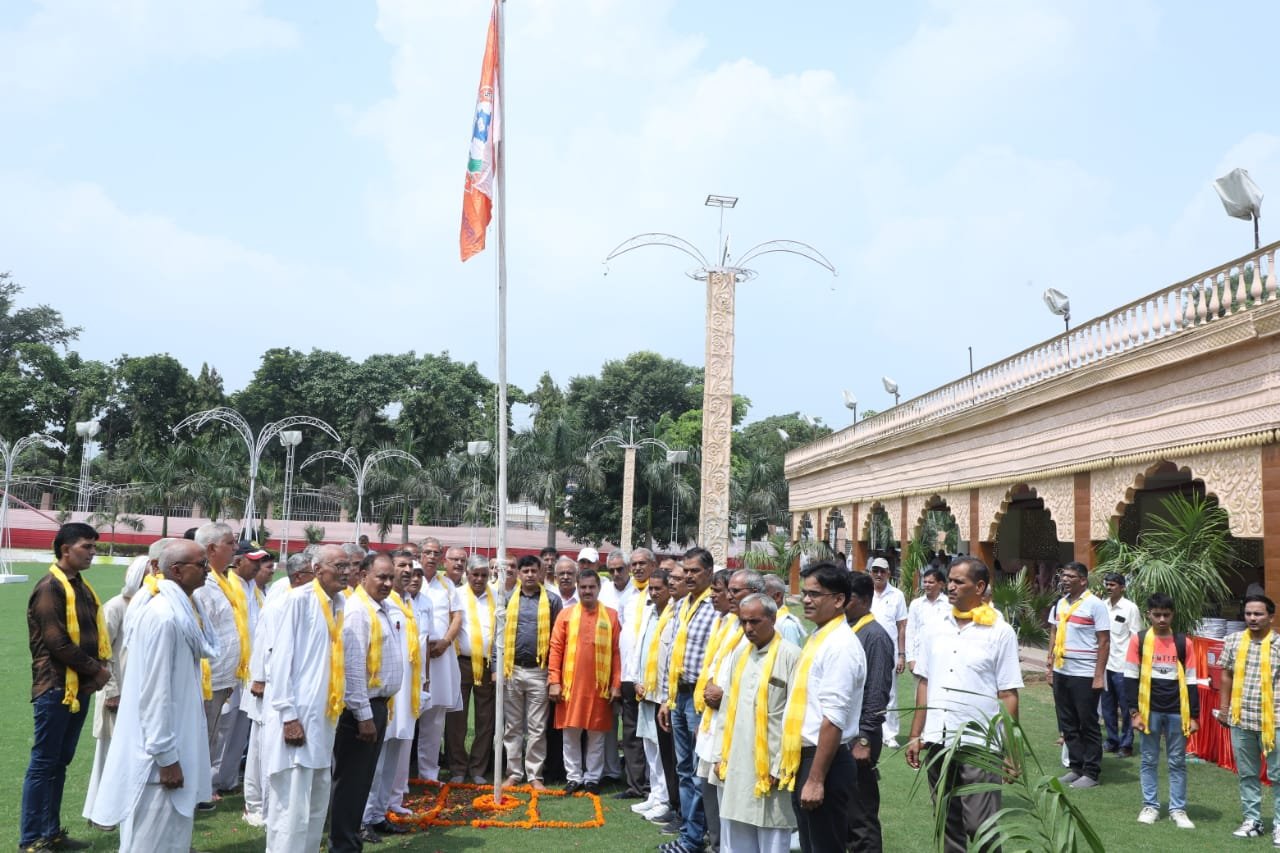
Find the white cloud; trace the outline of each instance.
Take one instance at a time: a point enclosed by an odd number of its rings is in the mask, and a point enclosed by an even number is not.
[[[0,89],[10,98],[46,99],[87,95],[154,60],[216,60],[241,51],[275,50],[294,46],[298,37],[293,26],[262,12],[262,0],[37,0],[38,8],[19,29],[0,32]]]

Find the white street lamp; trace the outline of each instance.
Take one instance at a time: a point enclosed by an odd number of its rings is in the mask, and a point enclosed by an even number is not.
[[[852,393],[845,389],[842,393],[845,407],[852,411],[853,422],[856,424],[857,420],[857,399]]]
[[[76,422],[75,427],[76,434],[83,439],[82,446],[80,475],[77,499],[77,511],[83,513],[89,513],[89,490],[91,462],[96,450],[94,439],[102,427],[97,419],[81,422]]]
[[[290,533],[291,505],[294,460],[296,449],[302,439],[302,434],[300,430],[283,430],[278,433],[279,443],[286,448],[286,465],[283,500],[282,517],[283,527],[279,563],[284,566],[288,558],[288,549]]]
[[[670,543],[676,543],[679,530],[679,508],[678,485],[680,473],[680,466],[687,463],[689,454],[688,450],[667,450],[666,455],[667,463],[673,467],[673,487]]]
[[[1247,171],[1241,168],[1236,168],[1213,183],[1227,214],[1231,217],[1246,220],[1252,220],[1254,226],[1255,250],[1260,248],[1259,219],[1263,193],[1250,177]]]
[[[42,444],[65,453],[66,448],[61,442],[51,436],[41,433],[32,433],[15,441],[12,446],[4,439],[0,437],[0,461],[3,461],[4,471],[3,494],[0,498],[0,584],[26,582],[27,576],[12,573],[8,555],[10,536],[7,520],[10,487],[12,482],[14,465],[19,456],[29,448],[38,444]]]
[[[315,461],[325,459],[337,461],[346,466],[351,472],[356,485],[357,507],[355,522],[354,538],[358,541],[362,527],[362,517],[363,499],[367,477],[374,467],[385,460],[394,458],[409,462],[421,470],[422,465],[416,458],[404,451],[392,448],[382,449],[369,454],[362,462],[353,447],[342,453],[332,450],[325,450],[312,454],[302,464],[298,470],[305,469]]]
[[[606,445],[611,444],[624,449],[624,477],[622,491],[622,513],[620,538],[618,544],[625,551],[629,551],[632,547],[634,500],[635,457],[638,448],[644,446],[655,446],[670,454],[677,451],[672,451],[670,447],[657,438],[644,438],[637,442],[633,434],[637,416],[627,416],[629,423],[629,436],[626,440],[617,435],[607,435],[596,440],[588,451],[593,452]]]
[[[883,386],[886,392],[893,395],[895,399],[895,407],[899,406],[899,386],[895,381],[885,375],[882,379]]]
[[[1070,301],[1067,295],[1054,288],[1048,288],[1043,292],[1042,297],[1049,311],[1055,315],[1063,318],[1065,330],[1069,332],[1070,310]]]

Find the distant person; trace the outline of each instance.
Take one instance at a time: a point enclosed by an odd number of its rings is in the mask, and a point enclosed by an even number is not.
[[[1058,778],[1073,788],[1091,788],[1099,784],[1102,753],[1102,740],[1097,720],[1099,700],[1105,683],[1105,669],[1109,654],[1110,622],[1107,607],[1087,589],[1088,568],[1074,561],[1062,567],[1062,580],[1065,594],[1050,611],[1050,649],[1048,661],[1059,730],[1063,736],[1069,759],[1069,772]]]
[[[1107,593],[1107,607],[1110,619],[1110,636],[1108,658],[1106,665],[1106,682],[1101,702],[1102,717],[1107,732],[1104,751],[1126,758],[1133,755],[1133,731],[1131,721],[1125,710],[1125,681],[1126,661],[1132,637],[1143,627],[1140,613],[1136,604],[1125,596],[1126,582],[1123,574],[1111,572],[1104,576],[1104,586]]]
[[[26,608],[33,679],[31,696],[35,734],[22,791],[19,848],[78,850],[90,848],[88,843],[69,837],[59,818],[65,782],[66,768],[71,764],[87,713],[89,696],[105,687],[110,679],[111,646],[100,599],[81,574],[89,569],[96,554],[98,533],[91,525],[75,522],[61,525],[52,543],[55,560],[46,575],[37,580]]]
[[[879,557],[872,560],[870,574],[873,582],[874,592],[871,609],[877,621],[886,631],[894,643],[895,665],[895,676],[903,673],[906,668],[906,632],[908,613],[905,597],[896,587],[889,583],[890,565],[887,559]],[[898,748],[897,736],[900,724],[897,699],[895,677],[891,683],[889,701],[883,725],[884,746],[891,749]]]

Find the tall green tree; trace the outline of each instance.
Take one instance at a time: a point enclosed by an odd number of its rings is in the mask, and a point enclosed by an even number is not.
[[[554,546],[557,530],[564,521],[568,486],[571,481],[581,486],[599,485],[603,478],[596,458],[588,453],[590,442],[579,421],[570,411],[562,407],[540,410],[531,428],[516,435],[510,453],[510,479],[515,491],[533,502],[547,513],[547,546]]]

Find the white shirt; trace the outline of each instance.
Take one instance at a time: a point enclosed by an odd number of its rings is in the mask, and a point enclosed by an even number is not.
[[[826,637],[818,648],[809,671],[805,696],[806,704],[801,731],[802,744],[816,747],[823,718],[841,730],[841,743],[848,743],[858,734],[866,675],[866,660],[862,646],[852,631],[836,629]],[[807,640],[814,643],[817,631]],[[843,623],[843,616],[836,616]]]
[[[1143,627],[1143,621],[1137,604],[1123,596],[1114,605],[1107,598],[1107,603],[1110,622],[1110,634],[1109,653],[1106,669],[1113,672],[1124,672],[1127,654],[1130,641]]]
[[[262,769],[268,776],[291,768],[326,769],[331,766],[337,719],[330,721],[326,713],[330,671],[330,642],[327,622],[313,581],[290,591],[283,607],[266,662],[267,682],[261,748]],[[297,747],[285,744],[283,734],[284,722],[298,720],[306,736],[305,743]],[[327,604],[335,618],[341,611],[341,599],[337,596]]]
[[[186,596],[170,581],[160,581],[174,589],[151,598],[145,591],[135,598],[146,599],[130,640],[128,677],[124,679],[118,715],[100,786],[90,814],[103,825],[117,825],[138,806],[145,785],[159,783],[159,768],[178,762],[184,776],[184,787],[167,792],[167,802],[183,817],[193,817],[196,803],[212,797],[207,728],[203,719],[199,650],[190,640],[196,631],[195,616]]]
[[[621,629],[619,639],[619,643],[622,666],[621,681],[633,683],[642,680],[644,671],[640,669],[640,644],[648,619],[648,614],[653,612],[647,593],[636,590],[633,585],[628,587],[633,591],[631,595],[626,597],[618,611]]]
[[[570,607],[578,603],[579,600],[576,587],[575,585],[572,595],[566,596],[560,591],[558,585],[554,591],[560,596],[562,603],[562,607],[566,610]]]
[[[611,572],[600,572],[600,587],[598,599],[601,604],[619,612],[619,605],[622,594],[626,591],[626,587],[621,591],[617,589],[613,582]],[[630,586],[630,578],[627,585]]]
[[[353,594],[348,596],[345,606],[343,628],[345,686],[344,703],[358,721],[373,719],[369,700],[375,698],[391,698],[399,688],[403,677],[404,657],[404,615],[386,598],[380,602],[366,601],[363,596]],[[377,618],[381,628],[381,658],[378,676],[380,683],[376,686],[370,685],[367,664],[372,632],[371,618]],[[368,609],[371,602],[373,606],[373,613]]]
[[[916,661],[915,676],[927,680],[927,709],[922,741],[948,746],[969,722],[980,723],[985,729],[999,712],[998,691],[1019,689],[1023,686],[1016,635],[1010,625],[1002,620],[988,627],[971,622],[962,629],[949,611],[932,626],[922,642],[921,655]],[[964,734],[964,743],[985,744],[982,734]]]
[[[212,690],[217,691],[233,687],[238,683],[235,673],[239,663],[240,647],[234,612],[229,600],[220,588],[211,569],[202,587],[196,590],[193,596],[200,606],[205,619],[216,634],[221,653],[210,661]],[[232,583],[238,583],[238,578],[230,577]]]
[[[905,651],[898,648],[898,622],[907,620],[908,614],[904,596],[898,589],[891,584],[886,583],[885,589],[881,592],[874,592],[871,607],[871,611],[880,625],[886,630],[893,642],[895,654]]]
[[[462,614],[461,629],[457,638],[457,652],[460,657],[471,658],[473,643],[471,617],[471,604],[468,599],[474,600],[476,614],[481,633],[481,654],[487,660],[491,657],[494,634],[495,619],[491,617],[489,609],[490,602],[494,601],[495,615],[498,605],[489,588],[477,598],[470,587],[466,586],[458,592]]]
[[[940,593],[934,600],[930,601],[926,595],[921,595],[911,602],[908,611],[908,623],[906,629],[906,658],[909,663],[919,659],[921,643],[928,629],[950,611],[951,607],[948,597]],[[897,636],[892,632],[890,636]]]
[[[450,649],[437,657],[426,656],[429,677],[430,707],[460,710],[463,708],[460,681],[460,669],[457,655]],[[429,583],[424,582],[420,595],[430,601],[431,627],[429,635],[433,641],[443,639],[450,626],[452,614],[461,610],[461,600],[457,587],[438,571]]]
[[[434,640],[442,638],[448,630],[452,613],[463,609],[457,588],[440,573],[435,576],[428,584],[425,580],[420,595],[429,599],[432,618],[432,625],[429,636]]]

